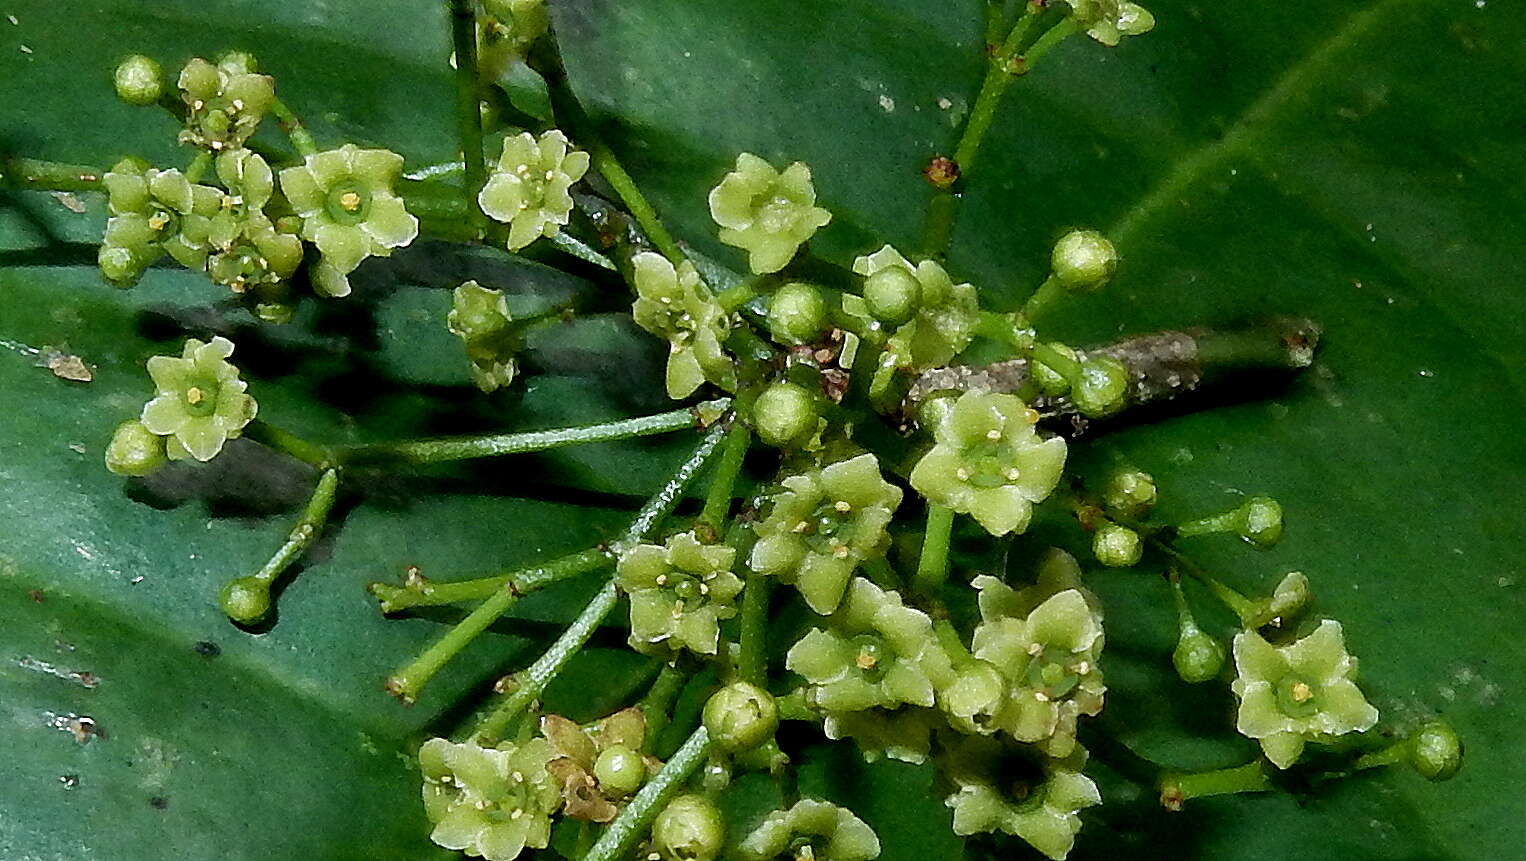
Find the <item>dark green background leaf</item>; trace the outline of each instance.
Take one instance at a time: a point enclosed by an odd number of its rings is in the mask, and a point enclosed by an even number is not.
[[[1457,780],[1435,788],[1403,773],[1359,777],[1311,797],[1210,800],[1170,817],[1096,759],[1111,805],[1094,813],[1073,857],[1460,859],[1515,857],[1526,835],[1508,800],[1526,744],[1518,693],[1526,683],[1519,527],[1526,454],[1518,442],[1526,265],[1524,22],[1503,0],[1400,0],[1197,5],[1156,2],[1157,31],[1110,52],[1075,39],[1015,86],[970,182],[949,266],[1010,308],[1041,278],[1050,242],[1073,224],[1106,228],[1126,257],[1118,282],[1058,318],[1055,333],[1084,343],[1131,331],[1281,312],[1309,313],[1327,327],[1318,365],[1284,391],[1121,431],[1076,451],[1090,470],[1124,459],[1159,477],[1167,516],[1207,513],[1253,491],[1277,495],[1289,513],[1288,538],[1268,554],[1201,539],[1193,554],[1249,590],[1297,567],[1313,578],[1321,611],[1343,620],[1373,701],[1400,727],[1441,710],[1463,731],[1472,759]],[[430,266],[457,271],[428,253],[366,268],[380,302],[374,338],[254,334],[245,317],[213,309],[214,288],[165,270],[126,294],[102,285],[84,245],[100,227],[99,206],[78,217],[44,194],[1,197],[0,268],[0,523],[0,703],[0,854],[9,857],[420,857],[428,851],[412,776],[398,755],[460,692],[525,658],[531,644],[505,633],[479,645],[411,712],[386,700],[378,679],[438,629],[434,621],[377,619],[361,586],[416,562],[437,577],[471,576],[601,539],[673,458],[673,446],[637,444],[504,465],[468,482],[454,472],[373,486],[282,595],[280,624],[253,637],[223,623],[211,601],[220,580],[253,567],[277,544],[310,476],[247,445],[161,486],[117,481],[99,466],[109,430],[148,394],[140,363],[192,331],[236,331],[265,415],[331,440],[634,415],[660,406],[653,345],[610,318],[547,338],[530,392],[495,400],[464,396],[465,362],[440,329]],[[815,249],[841,263],[886,241],[914,247],[928,193],[917,173],[929,155],[950,148],[981,76],[979,2],[586,0],[557,6],[571,76],[681,237],[728,263],[741,258],[713,242],[703,197],[740,150],[811,163],[823,203],[837,215]],[[237,46],[256,51],[321,140],[386,144],[418,166],[449,160],[452,150],[444,11],[426,3],[98,2],[68,9],[35,0],[11,4],[0,27],[0,146],[40,157],[105,164],[128,151],[175,163],[169,119],[113,101],[108,76],[120,52],[143,49],[167,62]],[[1231,735],[1228,694],[1188,690],[1167,672],[1172,623],[1161,584],[1140,573],[1095,574],[1109,613],[1107,726],[1137,753],[1178,768],[1241,762],[1251,747]],[[866,790],[841,777],[853,765],[822,749],[808,766],[883,831],[889,860],[945,853],[919,826],[946,816],[916,769],[874,766]],[[592,288],[496,257],[497,279],[529,302]],[[36,365],[34,349],[69,348],[97,367],[95,383],[65,383]],[[593,653],[583,667],[637,684],[647,667],[612,651]],[[64,713],[90,714],[108,734],[82,745],[47,723]],[[39,663],[100,676],[95,690],[39,672]],[[574,595],[548,595],[525,614],[555,619]],[[196,641],[219,643],[221,657],[199,656]]]

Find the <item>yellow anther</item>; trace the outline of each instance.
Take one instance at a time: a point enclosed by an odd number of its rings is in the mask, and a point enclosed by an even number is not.
[[[1313,698],[1314,694],[1309,685],[1303,682],[1297,682],[1292,687],[1290,693],[1292,698],[1295,702],[1302,703],[1306,702]]]
[[[841,513],[848,513],[851,509],[851,505],[846,501],[840,500],[834,503],[834,509]]]
[[[204,394],[199,387],[191,386],[186,393],[186,399],[188,403],[194,406],[200,404],[204,399]]]
[[[359,210],[361,205],[361,197],[357,192],[351,191],[347,191],[340,195],[339,200],[340,205],[347,211],[351,212],[355,212]]]

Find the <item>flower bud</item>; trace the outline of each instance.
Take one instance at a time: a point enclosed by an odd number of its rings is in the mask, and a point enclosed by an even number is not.
[[[798,345],[815,342],[826,325],[827,313],[826,304],[818,288],[806,283],[792,282],[779,288],[770,299],[767,314],[767,325],[774,340],[787,345]]]
[[[1268,497],[1253,497],[1241,506],[1238,512],[1237,532],[1243,540],[1261,549],[1267,549],[1279,542],[1283,531],[1282,508],[1276,500]]]
[[[266,582],[254,577],[241,577],[229,581],[222,589],[219,600],[222,610],[232,621],[242,624],[251,624],[259,621],[269,611],[270,603],[269,587]]]
[[[869,276],[864,282],[863,297],[871,314],[889,327],[897,327],[909,321],[917,310],[921,296],[921,285],[913,273],[902,267],[886,267]]]
[[[1099,562],[1108,567],[1128,567],[1138,563],[1142,555],[1143,543],[1138,533],[1131,529],[1112,523],[1108,523],[1099,528],[1094,534],[1093,543],[1093,551]]]
[[[159,64],[147,56],[136,54],[127,57],[119,64],[114,73],[114,80],[116,95],[129,105],[146,106],[156,103],[162,94],[164,82],[162,70]]]
[[[1157,501],[1157,488],[1152,475],[1139,470],[1130,469],[1117,471],[1109,477],[1103,492],[1103,500],[1107,510],[1127,518],[1138,520],[1148,516]]]
[[[628,795],[636,791],[645,780],[647,773],[645,760],[639,753],[623,745],[615,744],[603,750],[595,761],[593,773],[600,787],[617,795]]]
[[[1447,780],[1454,776],[1460,768],[1463,752],[1463,746],[1455,731],[1445,721],[1435,720],[1424,725],[1411,737],[1409,762],[1415,770],[1428,780],[1438,782]]]
[[[652,839],[655,850],[664,861],[710,861],[718,856],[724,844],[725,828],[720,812],[713,804],[702,796],[690,794],[675,798],[655,819],[652,829]]]
[[[778,712],[774,697],[766,691],[750,683],[738,681],[726,686],[710,697],[703,710],[703,721],[712,738],[727,751],[735,752],[754,748],[772,737],[778,725]]]
[[[1268,625],[1286,626],[1303,611],[1313,597],[1308,577],[1301,572],[1294,571],[1285,575],[1275,588],[1273,594],[1266,602],[1261,624]]]
[[[1182,624],[1178,643],[1172,655],[1172,662],[1180,678],[1189,683],[1195,684],[1209,681],[1217,677],[1226,660],[1226,653],[1222,643],[1199,628],[1188,618]]]
[[[753,424],[760,438],[767,444],[781,448],[796,446],[803,442],[816,430],[819,419],[815,400],[806,389],[793,383],[779,382],[770,385],[759,395],[753,406],[752,413]]]
[[[164,437],[152,433],[137,419],[125,422],[118,426],[106,450],[105,463],[108,469],[115,474],[125,476],[145,476],[155,471],[167,462]]]
[[[1108,282],[1117,268],[1118,256],[1112,244],[1096,230],[1079,230],[1066,234],[1055,245],[1052,254],[1052,265],[1054,276],[1067,289],[1079,292],[1089,292],[1100,288]]]
[[[1081,413],[1090,418],[1103,418],[1117,413],[1125,406],[1129,377],[1128,369],[1119,361],[1109,356],[1100,355],[1087,358],[1081,365],[1081,372],[1072,387],[1071,398]]]

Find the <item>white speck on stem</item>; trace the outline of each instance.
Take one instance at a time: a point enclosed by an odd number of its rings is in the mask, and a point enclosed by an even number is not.
[[[895,102],[893,98],[883,94],[878,97],[878,101],[882,109],[887,113],[895,111]]]

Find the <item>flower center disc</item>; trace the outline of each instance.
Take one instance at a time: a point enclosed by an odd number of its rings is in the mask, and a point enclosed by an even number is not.
[[[348,182],[337,185],[329,191],[326,203],[326,209],[330,217],[339,224],[350,226],[363,222],[368,216],[371,203],[371,193],[357,183]]]

